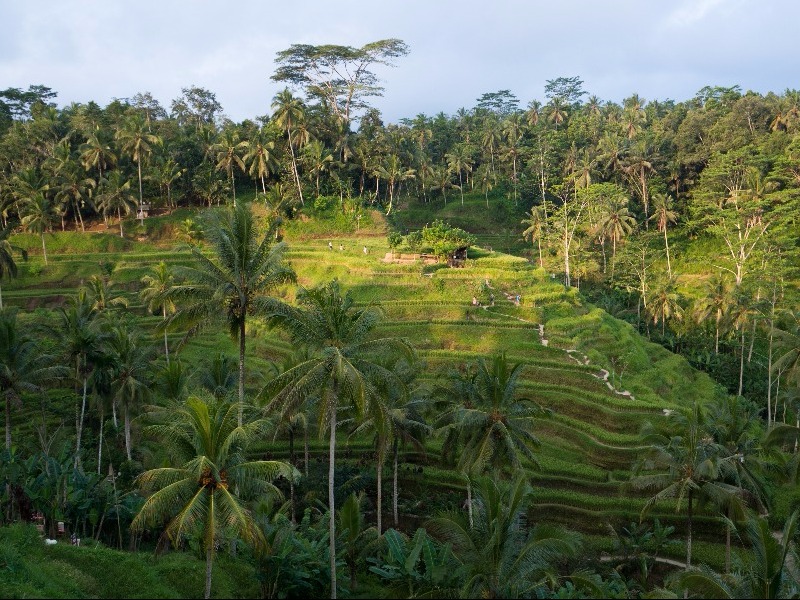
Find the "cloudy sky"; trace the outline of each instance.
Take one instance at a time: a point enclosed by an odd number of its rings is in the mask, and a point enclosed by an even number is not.
[[[762,93],[800,87],[800,62],[797,57],[800,2],[793,0],[480,0],[300,0],[278,2],[271,0],[138,0],[132,3],[113,0],[0,0],[0,89],[43,83],[58,92],[59,105],[94,100],[102,104],[149,90],[166,108],[185,86],[197,85],[214,91],[226,114],[235,121],[269,113],[270,100],[282,86],[270,81],[276,52],[296,43],[361,46],[371,41],[393,37],[403,39],[412,51],[394,67],[377,70],[386,89],[384,97],[372,100],[389,123],[418,114],[453,113],[460,107],[471,108],[482,93],[509,88],[524,104],[533,99],[543,99],[544,81],[561,76],[581,76],[586,90],[605,100],[619,101],[634,92],[647,99],[688,99],[705,85],[737,86]]]

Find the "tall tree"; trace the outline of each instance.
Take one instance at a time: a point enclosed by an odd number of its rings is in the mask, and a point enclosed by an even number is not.
[[[371,96],[382,96],[383,89],[378,83],[378,79],[371,69],[375,65],[392,66],[394,59],[407,55],[408,46],[400,39],[385,39],[369,43],[357,49],[351,46],[294,44],[287,49],[277,53],[276,62],[278,67],[271,79],[277,82],[286,82],[291,85],[302,87],[309,97],[319,99],[330,113],[345,124],[350,124],[352,111],[367,108],[365,99]]]
[[[9,239],[13,229],[10,225],[0,229],[0,284],[4,277],[13,278],[17,276],[18,271],[16,262],[14,258],[15,253],[20,255],[23,259],[27,261],[28,255],[25,249],[11,243]],[[2,290],[0,286],[0,311],[4,310],[3,309]]]
[[[276,303],[272,318],[276,323],[289,331],[295,343],[307,346],[316,354],[276,378],[268,387],[276,393],[266,410],[281,406],[283,412],[293,411],[295,406],[318,393],[322,396],[319,405],[319,431],[324,433],[326,421],[329,433],[329,464],[328,483],[331,589],[331,597],[336,598],[335,463],[336,435],[339,409],[354,408],[356,418],[372,417],[380,429],[388,425],[388,408],[373,381],[378,379],[402,385],[393,372],[375,362],[381,355],[396,353],[410,358],[414,351],[406,340],[394,337],[372,338],[372,334],[380,319],[380,313],[372,308],[356,309],[350,295],[341,293],[338,282],[334,281],[326,285],[311,289],[301,289],[296,296],[301,307],[293,307]]]
[[[234,535],[257,547],[263,544],[263,537],[251,513],[243,504],[243,499],[261,496],[280,495],[270,481],[280,476],[293,480],[298,474],[291,466],[278,461],[249,460],[246,453],[249,446],[264,434],[264,422],[259,420],[237,425],[237,413],[241,414],[243,408],[236,404],[213,400],[208,402],[192,396],[177,408],[173,408],[161,415],[162,422],[150,429],[168,451],[174,466],[152,469],[139,476],[137,482],[143,492],[149,496],[130,526],[135,533],[151,526],[160,526],[167,519],[166,533],[174,545],[181,545],[186,535],[201,532],[202,550],[206,556],[205,599],[211,598],[212,567],[217,544]]]
[[[39,234],[41,238],[43,252],[44,264],[47,265],[48,261],[44,234],[48,231],[52,230],[56,217],[54,208],[49,198],[43,192],[39,192],[25,200],[21,208],[21,223],[24,229]]]
[[[170,268],[163,261],[151,269],[151,272],[142,277],[141,282],[144,286],[140,292],[140,297],[146,304],[148,311],[153,313],[159,309],[162,313],[163,319],[166,323],[168,313],[173,314],[176,308],[175,303],[167,296],[175,284],[175,280]],[[169,364],[169,349],[166,326],[164,328],[164,347],[167,366]]]
[[[211,152],[216,156],[216,168],[221,171],[225,171],[228,175],[232,193],[233,206],[236,207],[235,181],[234,172],[234,168],[237,167],[243,172],[245,171],[245,165],[241,156],[248,147],[248,142],[241,140],[238,131],[233,127],[228,127],[223,131],[219,140],[211,148]]]
[[[244,407],[246,335],[246,323],[248,315],[265,313],[270,305],[270,294],[282,284],[294,281],[295,275],[284,259],[285,243],[272,244],[274,221],[260,238],[259,225],[249,205],[240,202],[237,207],[217,214],[205,231],[205,235],[213,250],[211,258],[207,257],[196,247],[191,248],[194,265],[176,268],[176,274],[185,281],[173,287],[165,297],[176,302],[178,310],[167,322],[190,327],[187,336],[195,333],[202,327],[223,317],[227,323],[231,335],[239,344],[239,406]]]
[[[658,193],[653,195],[653,214],[649,219],[655,220],[658,231],[663,233],[664,237],[666,255],[668,271],[668,277],[672,277],[670,256],[667,232],[669,224],[677,222],[678,214],[673,210],[673,203],[671,197],[665,194]]]
[[[301,184],[297,164],[297,159],[295,151],[295,143],[292,138],[292,134],[296,131],[297,126],[301,124],[305,117],[305,109],[301,99],[295,98],[287,87],[273,97],[272,108],[275,112],[274,117],[276,124],[287,132],[288,144],[291,160],[291,166],[292,172],[297,188],[299,197],[301,204],[304,204]]]
[[[143,115],[136,113],[125,119],[116,134],[116,138],[120,145],[121,152],[126,154],[137,164],[139,188],[139,211],[142,215],[143,194],[142,179],[142,163],[153,151],[153,146],[161,143],[161,139],[150,132],[147,124]]]
[[[46,352],[34,338],[25,335],[18,323],[16,311],[0,310],[0,390],[5,406],[5,448],[9,452],[12,444],[11,421],[12,408],[20,404],[24,393],[39,392],[47,385],[66,375],[67,368],[57,364],[56,357]]]

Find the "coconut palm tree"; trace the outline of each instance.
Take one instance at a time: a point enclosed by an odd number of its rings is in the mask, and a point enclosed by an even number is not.
[[[273,118],[278,126],[286,131],[288,140],[288,147],[290,151],[292,170],[301,204],[304,204],[301,184],[297,164],[297,159],[294,148],[295,143],[291,137],[298,125],[302,124],[305,118],[305,108],[301,99],[294,97],[289,89],[287,88],[277,94],[273,99],[272,104],[272,108],[274,112]]]
[[[14,254],[17,253],[27,262],[28,253],[25,249],[10,243],[9,238],[13,230],[10,225],[0,229],[0,284],[4,277],[15,278],[18,272],[17,265],[14,259]],[[0,311],[4,310],[3,309],[2,290],[0,286]]]
[[[240,202],[236,208],[218,214],[204,231],[213,251],[212,258],[206,257],[196,246],[191,249],[194,265],[176,268],[175,273],[185,281],[173,287],[164,298],[175,302],[178,309],[168,320],[167,324],[188,326],[187,336],[193,335],[204,326],[223,317],[226,321],[231,335],[239,344],[239,406],[244,406],[246,325],[248,315],[263,314],[271,307],[269,294],[282,284],[294,281],[294,272],[284,259],[286,246],[282,243],[272,245],[275,222],[259,237],[259,227],[249,205]]]
[[[85,142],[79,147],[80,159],[85,170],[88,171],[93,167],[98,168],[99,180],[104,179],[104,174],[108,168],[116,164],[117,157],[113,150],[113,140],[109,130],[98,127],[88,137]]]
[[[392,154],[379,166],[376,172],[376,176],[386,181],[389,195],[389,205],[387,211],[387,217],[391,212],[393,207],[393,203],[395,187],[398,183],[408,180],[414,177],[415,173],[414,169],[405,167],[397,154]]]
[[[202,549],[206,557],[205,598],[211,598],[212,567],[217,544],[232,534],[258,547],[262,542],[262,535],[250,512],[243,504],[245,498],[279,493],[269,481],[281,476],[293,480],[299,473],[283,462],[249,460],[246,453],[248,446],[263,435],[265,428],[262,419],[237,425],[237,414],[242,414],[238,404],[214,400],[206,401],[192,395],[181,405],[163,411],[161,424],[151,427],[151,431],[170,453],[176,466],[151,469],[137,478],[141,490],[149,496],[131,524],[132,531],[136,532],[150,526],[158,526],[169,518],[165,533],[175,546],[181,544],[187,536],[197,533],[201,535]]]
[[[109,343],[109,347],[114,356],[115,367],[112,382],[115,402],[119,402],[123,410],[124,431],[126,454],[128,461],[132,461],[131,420],[133,411],[140,407],[151,394],[152,376],[152,365],[153,349],[145,343],[139,331],[123,323],[116,326],[112,329]]]
[[[727,277],[719,271],[708,280],[703,296],[697,300],[694,306],[694,318],[700,324],[713,314],[715,321],[715,354],[719,353],[719,340],[721,327],[724,323],[733,305],[733,289]]]
[[[469,147],[463,144],[458,146],[450,153],[445,156],[448,163],[448,168],[451,173],[457,173],[459,178],[459,186],[461,197],[462,207],[464,203],[463,186],[463,172],[471,173],[473,165]]]
[[[401,354],[410,359],[414,351],[406,340],[394,337],[382,338],[370,337],[380,319],[380,313],[374,308],[357,309],[350,294],[342,294],[338,281],[312,289],[301,289],[296,296],[301,307],[293,307],[276,302],[272,316],[273,322],[289,331],[295,344],[308,347],[314,354],[309,358],[275,378],[266,389],[275,393],[267,408],[268,412],[280,406],[283,415],[294,413],[296,407],[315,395],[320,393],[319,412],[320,433],[324,432],[324,423],[328,423],[329,439],[329,457],[328,494],[330,518],[330,547],[331,597],[336,598],[335,467],[336,434],[339,410],[348,407],[354,408],[357,419],[372,418],[380,430],[388,424],[388,408],[374,381],[392,382],[399,387],[403,385],[395,374],[376,362],[382,355]]]
[[[612,281],[614,277],[616,258],[616,251],[617,243],[632,232],[637,222],[628,209],[628,199],[623,196],[618,196],[610,199],[603,205],[599,220],[598,227],[602,237],[611,239],[612,243]]]
[[[0,390],[5,406],[5,449],[10,450],[12,445],[11,424],[12,408],[21,403],[23,392],[41,392],[45,385],[65,376],[67,369],[57,363],[56,357],[45,351],[35,339],[25,335],[17,322],[17,313],[11,310],[0,310]]]
[[[247,150],[249,145],[247,141],[241,140],[238,132],[234,127],[230,127],[223,131],[221,137],[210,149],[216,158],[216,169],[220,171],[225,171],[228,175],[231,187],[233,204],[234,208],[236,207],[234,168],[237,167],[243,172],[245,171],[245,165],[240,154],[242,154]]]
[[[659,232],[663,232],[664,237],[668,271],[668,277],[672,277],[670,256],[667,233],[668,225],[677,221],[678,215],[673,209],[673,203],[671,197],[666,194],[657,193],[653,195],[653,214],[649,218],[655,221]]]
[[[679,294],[677,288],[677,278],[673,277],[663,279],[657,284],[646,309],[652,319],[654,324],[661,322],[662,328],[662,338],[665,334],[665,324],[668,319],[675,319],[679,321],[683,318],[683,310],[679,301]]]
[[[139,113],[134,113],[125,119],[115,135],[120,147],[120,151],[128,156],[137,164],[139,188],[139,213],[143,215],[142,209],[143,199],[142,176],[142,162],[153,152],[153,146],[161,144],[161,140],[158,136],[151,133],[143,115]]]
[[[662,500],[674,500],[676,513],[683,509],[685,500],[687,520],[686,565],[691,567],[694,511],[698,500],[708,500],[719,506],[725,505],[728,498],[739,495],[740,489],[724,481],[735,476],[735,456],[731,455],[707,433],[706,416],[699,403],[695,402],[689,414],[676,412],[669,416],[671,433],[665,434],[656,431],[651,424],[646,424],[643,433],[649,449],[644,457],[636,464],[630,485],[635,489],[656,492],[647,502],[641,512],[642,520],[655,505]]]
[[[151,269],[150,273],[142,277],[141,282],[144,286],[139,293],[140,297],[145,303],[148,310],[151,314],[158,310],[162,312],[163,319],[166,323],[168,314],[173,314],[176,309],[174,301],[167,296],[169,292],[175,284],[175,279],[169,267],[163,261]],[[164,327],[164,347],[167,366],[170,362],[166,327]]]
[[[448,437],[447,447],[454,449],[457,441],[462,447],[457,465],[458,470],[465,473],[467,479],[468,505],[468,517],[472,522],[471,478],[482,474],[490,469],[500,477],[508,467],[513,473],[523,468],[521,459],[525,458],[534,466],[539,465],[532,450],[540,444],[533,432],[535,419],[545,414],[544,410],[528,398],[517,397],[517,388],[524,364],[519,363],[512,366],[503,353],[493,357],[490,365],[482,358],[464,374],[452,373],[444,397],[449,396],[450,407],[442,413],[439,422],[439,431]]]
[[[545,205],[532,206],[525,219],[520,222],[528,227],[522,233],[524,240],[536,241],[538,247],[539,261],[540,268],[543,268],[543,259],[542,254],[541,241],[545,231],[547,219],[547,213]]]
[[[728,482],[741,489],[741,493],[730,498],[733,502],[726,503],[722,508],[727,518],[726,527],[726,549],[725,570],[730,573],[731,555],[731,519],[743,516],[742,506],[746,504],[761,511],[765,510],[767,503],[766,489],[767,485],[764,475],[764,463],[762,459],[762,449],[763,431],[756,406],[740,396],[729,396],[717,399],[709,406],[708,430],[716,442],[724,448],[727,454],[734,457],[732,479]]]
[[[323,142],[319,140],[313,140],[303,148],[302,157],[304,163],[307,168],[309,178],[314,178],[316,186],[316,196],[320,197],[320,177],[322,173],[329,170],[334,162],[333,154],[328,150]]]
[[[51,231],[56,218],[55,209],[50,199],[42,192],[37,192],[36,194],[24,200],[20,212],[22,226],[26,231],[30,231],[40,235],[42,243],[44,263],[46,266],[48,263],[45,239],[44,235],[46,231]]]
[[[267,191],[266,190],[265,180],[269,175],[274,166],[275,160],[274,155],[275,143],[268,132],[264,128],[260,128],[249,142],[247,153],[243,157],[245,164],[249,164],[248,174],[252,177],[260,179],[262,186],[262,192],[266,198]]]
[[[88,296],[86,288],[79,288],[78,292],[65,307],[60,308],[58,314],[58,341],[67,362],[75,365],[75,382],[82,399],[79,407],[76,403],[76,443],[75,466],[79,464],[89,379],[94,368],[95,363],[99,361],[104,353],[103,346],[106,337],[99,327],[98,312],[92,307],[92,303]]]
[[[128,216],[136,205],[136,200],[130,190],[130,181],[126,180],[120,171],[113,171],[108,174],[108,177],[101,182],[101,190],[98,197],[98,205],[106,219],[109,214],[116,213],[118,218],[120,233],[120,237],[124,237],[122,218],[123,214]]]
[[[447,189],[451,189],[457,187],[452,183],[450,170],[444,166],[438,166],[433,169],[433,182],[431,186],[431,190],[441,190],[445,204],[446,206],[447,198],[446,193]]]
[[[548,591],[544,583],[557,562],[577,555],[579,547],[578,537],[560,528],[540,525],[529,530],[521,524],[529,505],[531,490],[524,477],[516,477],[513,482],[503,483],[484,478],[479,481],[476,487],[477,498],[474,525],[470,526],[460,511],[445,513],[426,522],[425,527],[436,538],[444,543],[450,544],[467,571],[466,583],[460,592],[460,597],[477,598],[513,598],[540,597]]]
[[[750,543],[751,555],[745,557],[741,565],[732,576],[722,576],[705,567],[691,570],[681,575],[677,582],[679,586],[685,588],[701,597],[726,599],[743,598],[766,599],[795,598],[800,591],[798,580],[800,576],[797,567],[798,559],[796,551],[791,546],[798,528],[798,511],[795,511],[786,521],[781,533],[774,533],[766,518],[753,516],[748,519],[745,532]]]

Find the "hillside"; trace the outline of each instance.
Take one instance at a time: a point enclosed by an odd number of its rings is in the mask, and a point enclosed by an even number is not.
[[[539,421],[537,434],[543,443],[537,454],[542,469],[531,471],[535,493],[534,518],[562,522],[587,533],[606,535],[608,523],[636,520],[645,500],[624,487],[642,445],[639,432],[646,420],[658,424],[666,412],[686,408],[696,399],[705,403],[721,392],[709,377],[691,368],[686,361],[638,335],[632,327],[582,300],[574,288],[569,290],[523,258],[472,247],[465,268],[452,269],[442,265],[400,264],[385,260],[389,250],[379,212],[373,214],[373,225],[356,232],[339,231],[323,236],[320,222],[293,223],[286,231],[290,260],[302,285],[311,286],[337,277],[360,304],[377,304],[386,312],[380,333],[404,336],[412,341],[424,366],[422,380],[432,383],[447,369],[504,351],[512,361],[525,363],[522,391],[553,414]],[[136,293],[139,279],[156,263],[180,264],[188,259],[186,247],[169,242],[167,230],[184,214],[150,221],[153,239],[119,241],[108,234],[54,234],[49,266],[44,268],[38,255],[22,266],[20,277],[4,287],[5,302],[47,315],[46,309],[59,305],[83,281],[104,269],[129,298],[129,308],[151,327],[160,319],[146,316]],[[278,361],[292,350],[285,337],[254,322],[249,331],[250,342],[249,368],[265,371],[268,361]],[[408,455],[407,460],[427,464],[426,476],[404,475],[412,485],[404,495],[404,505],[413,513],[414,492],[440,476],[458,490],[463,484],[439,470],[437,441],[433,441],[426,457]],[[187,364],[195,366],[214,352],[235,353],[232,341],[220,331],[210,330],[187,344],[181,356]],[[672,507],[664,505],[655,514],[680,528],[683,523]],[[15,436],[28,431],[24,414],[16,423]],[[259,390],[261,379],[251,376],[250,392]],[[479,298],[483,306],[473,306],[472,297]],[[292,298],[293,288],[286,289],[286,299]]]

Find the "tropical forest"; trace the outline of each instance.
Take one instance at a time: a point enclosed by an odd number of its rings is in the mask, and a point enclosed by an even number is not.
[[[373,103],[385,92],[377,69],[402,63],[411,47],[394,37],[359,46],[291,44],[275,56],[271,79],[283,90],[263,101],[263,114],[234,123],[210,89],[191,84],[166,106],[145,91],[106,103],[71,101],[43,83],[0,90],[0,389],[5,418],[0,467],[0,597],[27,598],[797,598],[800,594],[800,304],[800,89],[762,93],[709,85],[682,101],[646,99],[633,92],[620,103],[594,96],[578,75],[543,80],[543,99],[518,98],[509,90],[488,91],[454,114],[419,114],[388,123]]]

